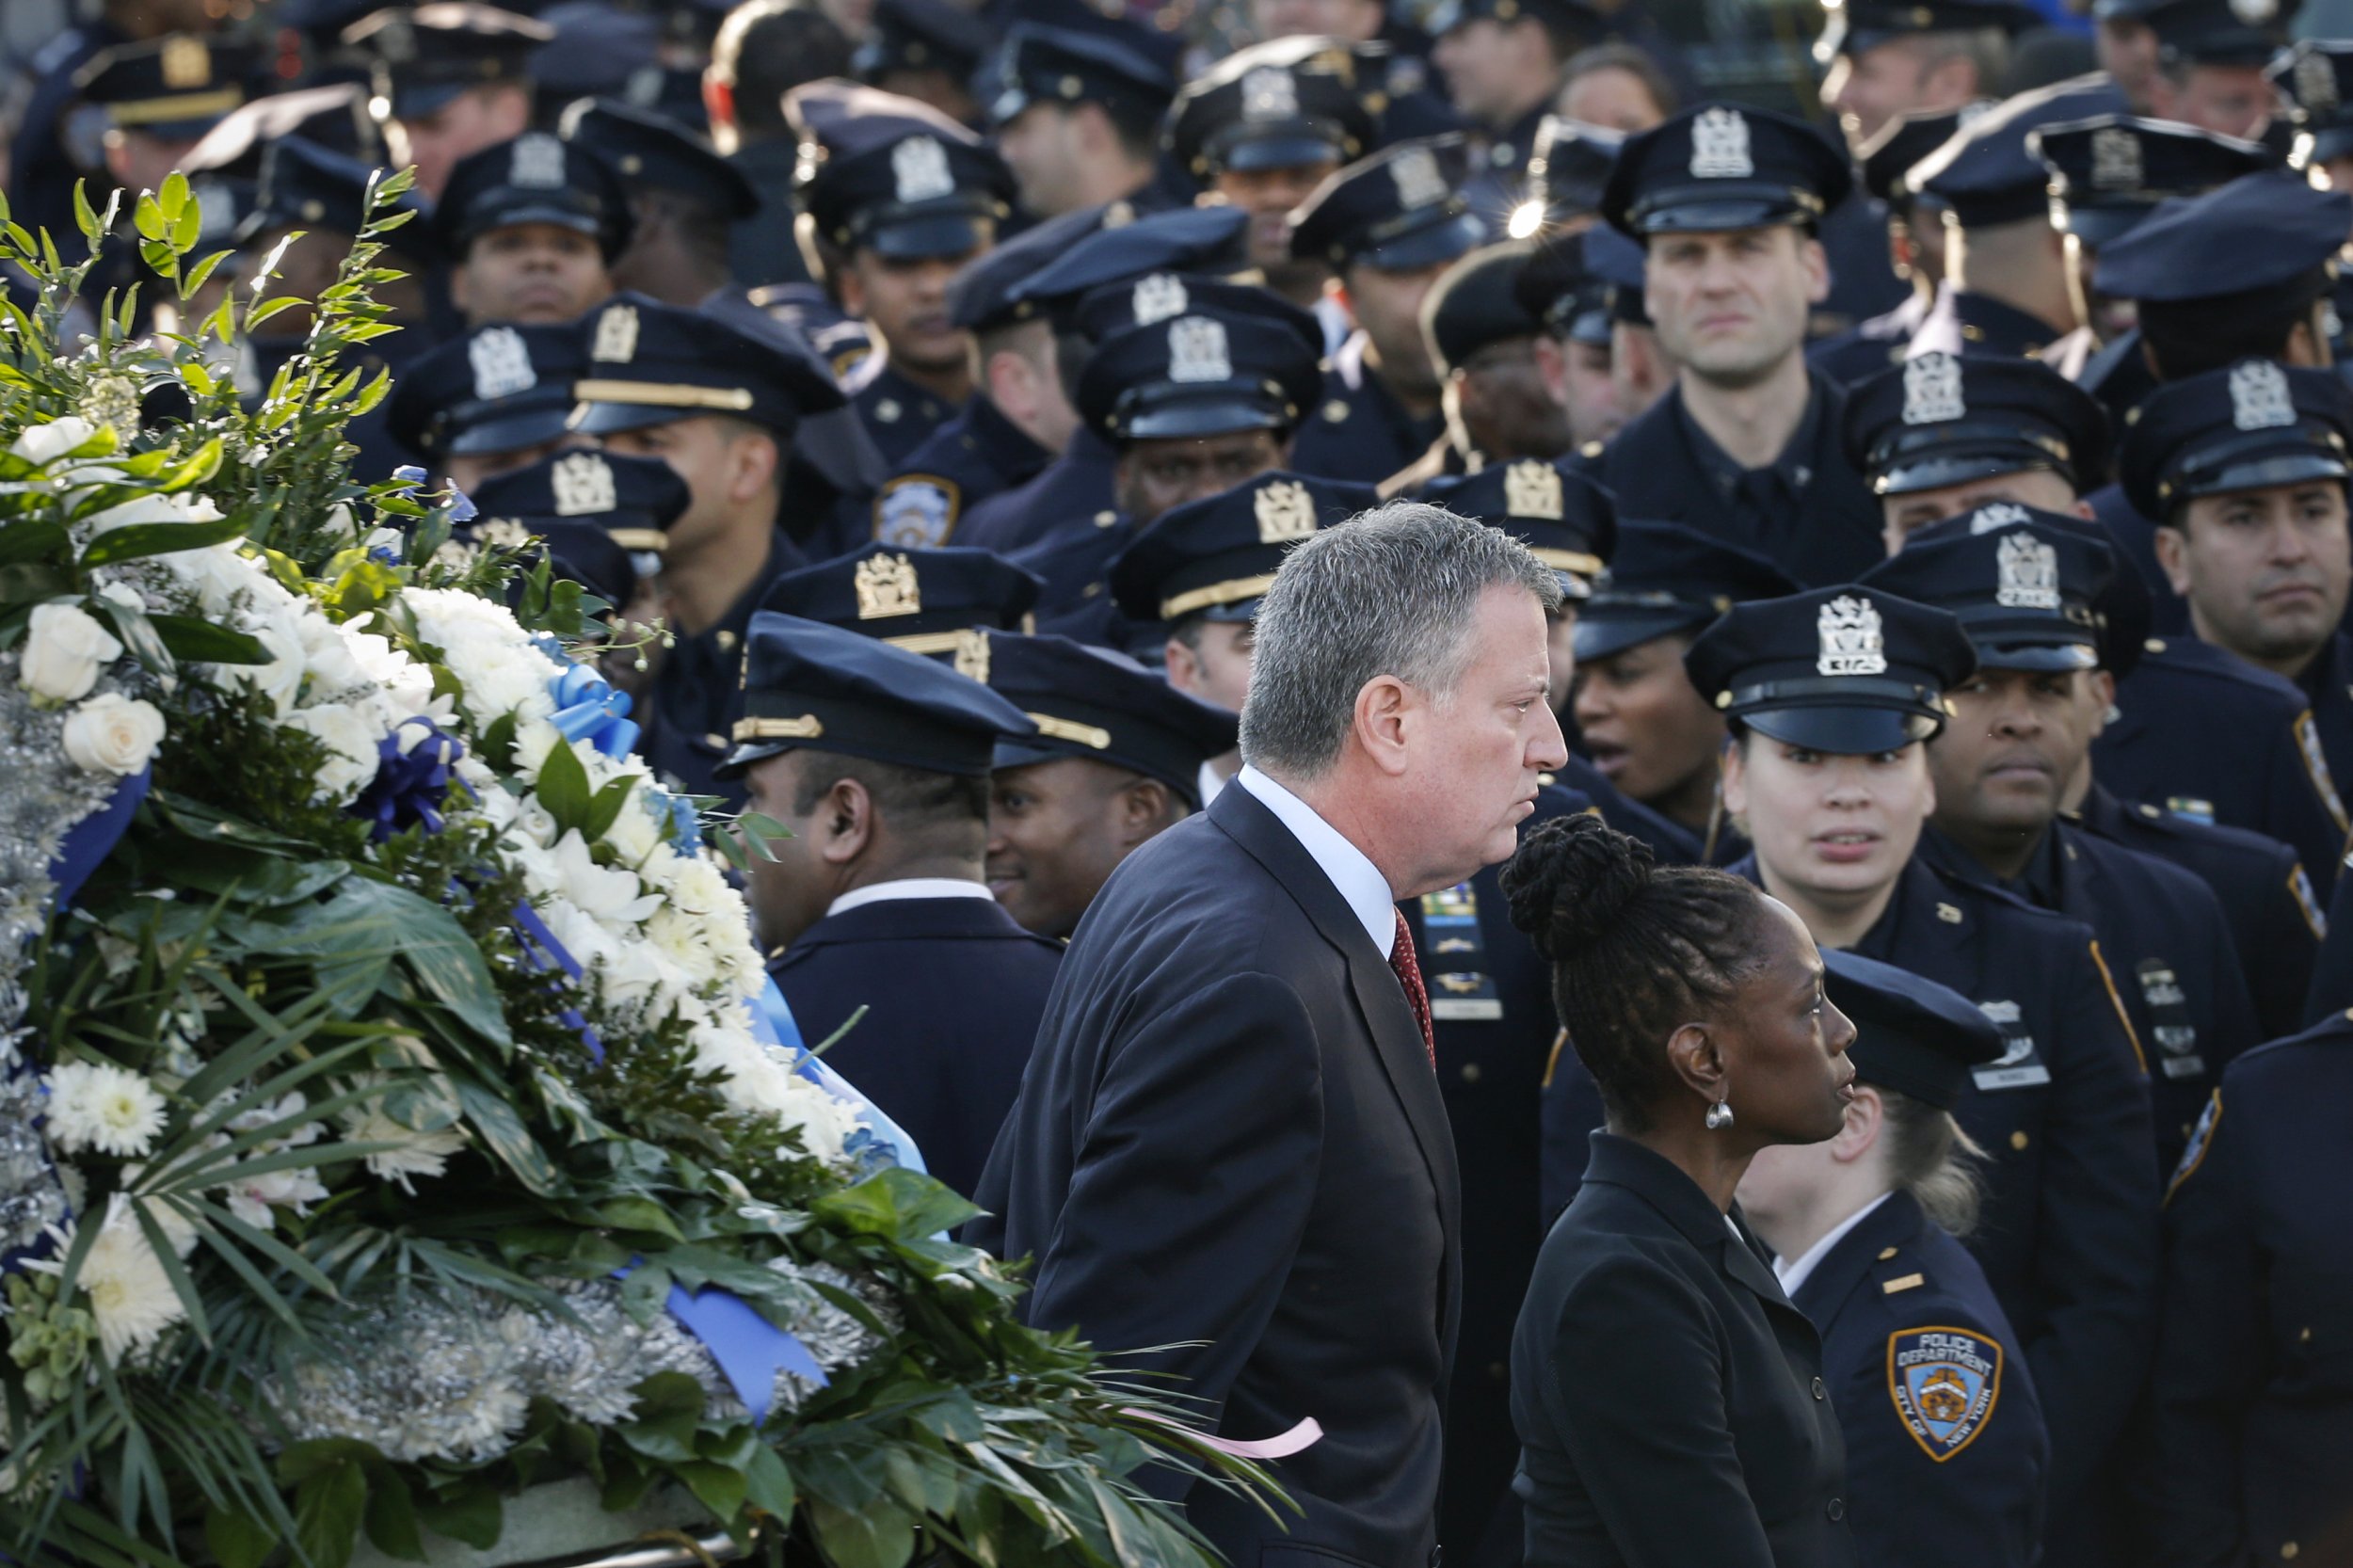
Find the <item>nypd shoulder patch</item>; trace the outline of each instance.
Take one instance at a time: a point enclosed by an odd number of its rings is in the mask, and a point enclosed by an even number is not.
[[[2209,1151],[2222,1111],[2220,1088],[2217,1088],[2211,1095],[2201,1114],[2187,1139],[2183,1154],[2168,1184],[2165,1198],[2168,1203],[2181,1187],[2202,1164]]]
[[[1957,1455],[1980,1434],[1992,1417],[1999,1396],[2004,1352],[1999,1344],[1977,1330],[1941,1324],[1899,1330],[1888,1336],[1887,1373],[1891,1398],[1901,1423],[1930,1459],[1941,1464]]]
[[[911,474],[888,482],[877,494],[873,505],[874,536],[878,541],[898,548],[936,548],[946,543],[960,514],[960,488],[954,482],[930,474]]]

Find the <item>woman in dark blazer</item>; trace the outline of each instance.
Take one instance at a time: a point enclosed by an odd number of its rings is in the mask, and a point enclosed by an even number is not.
[[[1734,1204],[1734,1191],[1755,1152],[1770,1144],[1818,1142],[1839,1132],[1854,1072],[1844,1057],[1855,1029],[1824,997],[1822,960],[1797,917],[1752,886],[1710,868],[1654,868],[1643,846],[1582,815],[1548,823],[1532,834],[1503,874],[1513,920],[1552,964],[1556,1005],[1609,1110],[1578,1194],[1545,1240],[1513,1342],[1512,1407],[1524,1449],[1515,1489],[1525,1504],[1527,1568],[1646,1564],[1723,1568],[1840,1568],[1851,1562],[1840,1428],[1822,1376],[1820,1343],[1810,1321],[1789,1302]]]

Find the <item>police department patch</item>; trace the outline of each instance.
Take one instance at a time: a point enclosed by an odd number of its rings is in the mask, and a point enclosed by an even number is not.
[[[877,494],[873,505],[875,539],[896,548],[936,548],[946,543],[960,511],[960,489],[953,482],[929,475],[910,475],[888,483]]]
[[[1942,1464],[1962,1450],[1986,1427],[1998,1399],[2004,1352],[2000,1345],[1976,1330],[1942,1325],[1904,1329],[1889,1336],[1887,1367],[1890,1394],[1900,1420],[1932,1460]]]

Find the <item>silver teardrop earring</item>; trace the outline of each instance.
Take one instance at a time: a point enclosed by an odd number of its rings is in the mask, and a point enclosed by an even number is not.
[[[1705,1119],[1705,1126],[1709,1131],[1721,1130],[1733,1125],[1734,1113],[1726,1099],[1721,1097],[1707,1109]]]

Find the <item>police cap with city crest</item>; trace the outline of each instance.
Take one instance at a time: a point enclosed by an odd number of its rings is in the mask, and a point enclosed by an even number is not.
[[[736,777],[756,762],[795,748],[813,749],[930,772],[964,776],[985,776],[1000,740],[1031,738],[1038,728],[1017,708],[985,686],[948,665],[856,632],[768,610],[751,616],[744,645],[743,716],[733,727],[734,748],[714,772],[721,780]]]
[[[2107,414],[2099,400],[2043,361],[2003,355],[1956,355],[1939,350],[1918,354],[1857,384],[1849,395],[1840,434],[1846,456],[1878,495],[1897,495],[1945,488],[2026,470],[2059,473],[2080,494],[2105,482],[2110,447]]]
[[[668,117],[618,99],[605,98],[574,102],[563,113],[559,128],[565,139],[599,152],[632,191],[658,191],[686,200],[712,216],[732,223],[747,219],[760,210],[760,198],[747,177],[708,141]]]
[[[575,400],[573,385],[585,369],[584,343],[576,325],[499,324],[474,328],[418,357],[396,379],[387,410],[393,438],[410,450],[437,461],[449,456],[508,452],[561,439]]]
[[[1605,190],[1627,134],[1623,131],[1549,113],[1538,124],[1527,167],[1529,197],[1535,210],[1515,209],[1512,221],[1513,237],[1527,237],[1531,223],[1556,224],[1600,212]]]
[[[343,30],[342,42],[364,49],[373,60],[376,91],[395,119],[419,119],[432,114],[469,89],[498,82],[525,80],[531,53],[554,37],[553,29],[531,17],[473,0],[436,0],[418,7],[391,6],[366,16]]]
[[[622,549],[634,554],[658,556],[667,549],[667,530],[683,514],[692,497],[684,479],[664,459],[589,450],[554,453],[528,466],[483,480],[471,494],[479,526],[508,518],[534,533],[550,534],[556,525],[593,525]]]
[[[1253,171],[1347,164],[1362,156],[1373,144],[1379,127],[1364,98],[1370,86],[1358,81],[1358,60],[1347,42],[1325,38],[1289,36],[1235,52],[1189,83],[1174,103],[1165,135],[1166,146],[1181,168],[1205,185],[1221,170]]]
[[[627,192],[616,170],[599,152],[547,132],[531,131],[459,159],[434,211],[439,239],[452,256],[462,257],[475,239],[495,229],[529,224],[545,224],[594,238],[608,264],[625,249],[634,227]]]
[[[1031,272],[1005,291],[1008,305],[1051,313],[1060,331],[1075,329],[1069,318],[1081,299],[1094,291],[1157,272],[1222,275],[1245,269],[1247,216],[1239,207],[1216,206],[1171,209],[1144,215],[1124,225],[1103,225],[1071,245],[1064,254]]]
[[[2102,662],[2101,598],[2118,566],[2115,552],[2098,534],[2099,525],[2007,502],[1993,502],[1910,534],[1899,552],[1863,574],[1861,584],[1954,613],[1968,634],[1981,667],[2057,672],[2094,668]]]
[[[2273,62],[2268,74],[2291,110],[2291,117],[2297,133],[2290,161],[2299,168],[2353,155],[2353,40],[2301,40]]]
[[[2156,36],[2159,60],[2165,65],[2204,65],[2258,69],[2266,66],[2287,40],[2287,19],[2277,0],[2170,0],[2150,7],[2140,17]]]
[[[979,333],[1008,328],[1037,316],[1041,308],[1035,299],[1012,297],[1016,287],[1103,227],[1106,207],[1082,208],[1037,222],[962,264],[947,285],[945,305],[951,326]]]
[[[1322,329],[1316,315],[1259,285],[1157,270],[1130,281],[1120,281],[1088,292],[1067,313],[1066,324],[1091,342],[1099,343],[1120,330],[1165,320],[1195,309],[1263,318],[1288,326],[1305,340],[1320,340]]]
[[[1913,191],[1942,203],[1964,230],[2048,218],[2050,173],[2029,145],[2032,132],[2123,108],[2121,94],[2104,78],[2088,85],[2078,79],[2022,94],[1962,122],[1945,141],[1913,167],[1904,177]]]
[[[1434,480],[1422,490],[1418,499],[1504,530],[1523,541],[1536,557],[1555,571],[1567,600],[1587,600],[1616,547],[1617,527],[1614,505],[1608,490],[1570,468],[1568,460],[1520,459],[1489,463],[1475,473]]]
[[[2229,367],[2162,384],[2143,404],[2119,447],[2118,474],[2126,497],[2142,516],[2164,524],[2188,499],[2222,493],[2321,481],[2345,482],[2348,474],[2347,441],[2353,435],[2353,394],[2333,373],[2250,358]]]
[[[1079,379],[1073,402],[1088,427],[1115,441],[1189,438],[1260,429],[1289,434],[1314,404],[1321,384],[1320,336],[1305,337],[1289,320],[1204,304],[1175,316],[1118,331],[1098,344]]]
[[[847,402],[839,386],[813,357],[793,353],[787,344],[711,312],[667,305],[634,292],[620,294],[572,327],[585,344],[588,362],[576,388],[572,427],[594,436],[642,428],[703,415],[731,415],[789,437],[804,416],[842,408]]]
[[[1043,579],[990,551],[960,547],[905,547],[872,542],[852,552],[784,574],[772,581],[760,607],[844,628],[885,640],[915,653],[943,658],[970,678],[986,680],[989,670],[984,631],[1027,632]]]
[[[2279,159],[2264,145],[2179,123],[2110,114],[2042,127],[2030,135],[2029,146],[2048,170],[2052,216],[2060,226],[2094,248],[2106,245],[2136,227],[2168,197],[2197,194],[2277,165]]]
[[[1025,712],[1037,728],[1033,736],[999,741],[993,760],[999,770],[1074,758],[1140,774],[1160,782],[1190,807],[1199,808],[1199,771],[1209,760],[1232,751],[1238,743],[1238,715],[1177,691],[1158,675],[1124,654],[1054,635],[1025,636],[989,632],[987,685]]]
[[[2031,6],[1999,0],[1823,0],[1824,28],[1812,48],[1817,63],[1827,66],[1841,53],[1855,57],[1894,40],[1941,33],[1970,34],[1996,30],[2009,35],[2043,24],[2044,17]]]
[[[2009,1047],[2000,1028],[1982,1009],[1951,988],[1904,968],[1848,950],[1822,948],[1828,1000],[1855,1024],[1857,1035],[1847,1050],[1858,1081],[1894,1090],[1932,1108],[1950,1110],[1971,1084],[1970,1069],[2000,1059]]]
[[[1329,176],[1292,215],[1291,252],[1297,258],[1321,262],[1336,268],[1361,264],[1390,271],[1413,271],[1456,259],[1487,238],[1486,225],[1459,194],[1471,174],[1469,148],[1463,135],[1402,141],[1355,162]]]
[[[75,72],[74,82],[83,101],[102,107],[114,129],[143,133],[171,141],[191,141],[200,137],[247,101],[248,82],[259,64],[259,51],[248,43],[223,36],[173,33],[158,39],[119,44],[96,53]]]
[[[1112,566],[1108,582],[1121,614],[1136,623],[1175,622],[1195,616],[1225,622],[1248,622],[1254,616],[1286,553],[1300,540],[1379,504],[1375,488],[1277,470],[1214,495],[1176,506],[1141,531]]]
[[[1974,672],[1977,658],[1956,616],[1874,587],[1849,584],[1736,605],[1701,634],[1685,652],[1684,664],[1694,689],[1729,719],[1787,744],[1835,755],[1867,755],[1895,751],[1938,733],[1948,715],[1944,693]]]
[[[1179,84],[1173,67],[1156,51],[1151,35],[1137,25],[1080,28],[1020,21],[1010,29],[995,55],[993,73],[984,69],[979,85],[990,123],[1001,128],[1034,105],[1069,108],[1089,101],[1116,107],[1131,117],[1158,120],[1175,97]]]
[[[1780,597],[1797,591],[1797,584],[1771,560],[1680,523],[1626,519],[1619,521],[1615,551],[1605,574],[1580,607],[1574,633],[1574,652],[1579,661],[1601,659],[1668,634],[1693,634],[1742,601]]]
[[[2102,248],[2094,270],[2094,287],[2105,296],[2157,304],[2244,298],[2270,305],[2296,292],[2316,300],[2328,290],[2339,250],[2353,226],[2353,195],[2314,189],[2302,176],[2282,168],[2241,177],[2202,195],[2169,198],[2127,234]]]
[[[267,143],[261,153],[260,174],[233,236],[241,246],[272,230],[296,229],[356,236],[366,221],[369,184],[382,172],[376,168],[297,136],[287,136]],[[377,216],[405,213],[408,220],[382,235],[383,244],[418,263],[433,266],[445,260],[430,218],[431,206],[412,189],[378,205]]]
[[[800,137],[799,195],[821,240],[845,253],[861,248],[900,259],[963,256],[987,246],[997,224],[1011,213],[1013,179],[1002,159],[968,129],[916,100],[835,80],[808,84],[785,95],[785,115]]]
[[[1601,211],[1611,226],[1638,238],[1673,232],[1721,232],[1790,223],[1812,226],[1845,198],[1853,182],[1847,157],[1815,128],[1784,114],[1726,103],[1706,103],[1685,110],[1657,126],[1626,138],[1602,198]]]
[[[1524,303],[1517,282],[1535,250],[1534,243],[1521,239],[1485,247],[1458,260],[1431,284],[1420,308],[1421,329],[1441,376],[1465,367],[1483,349],[1516,339],[1532,339],[1544,329],[1544,321]]]
[[[873,87],[893,73],[940,72],[961,84],[972,79],[992,44],[988,28],[979,18],[949,0],[876,0],[868,35],[852,56],[852,74]]]

